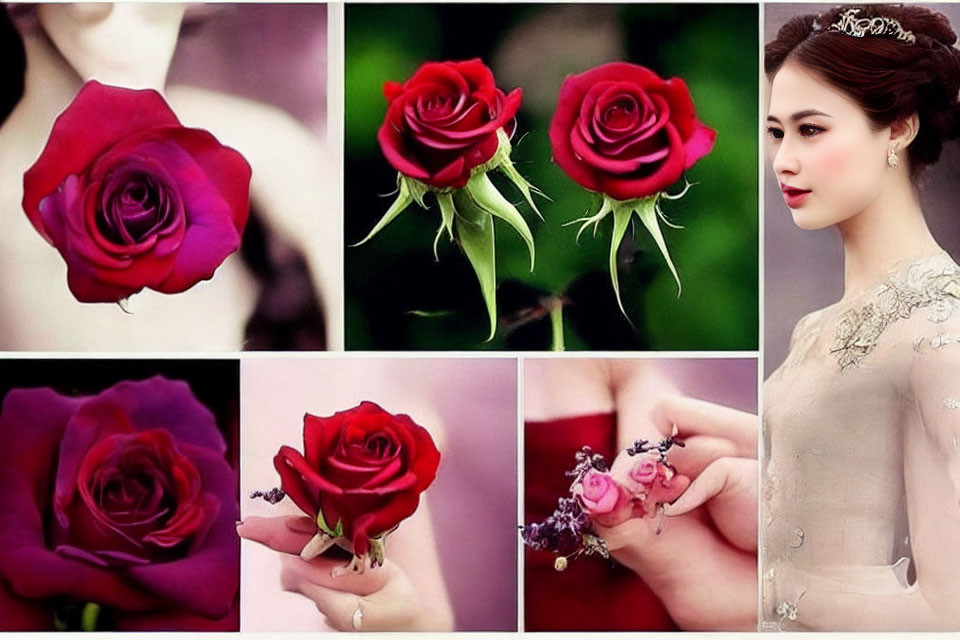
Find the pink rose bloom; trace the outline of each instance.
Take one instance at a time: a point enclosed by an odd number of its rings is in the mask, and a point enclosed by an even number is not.
[[[651,485],[660,474],[658,460],[645,457],[636,461],[629,473],[630,478],[642,485]]]
[[[621,523],[633,516],[634,506],[631,494],[609,474],[595,471],[588,471],[574,488],[574,494],[578,496],[584,508],[590,515],[593,522],[602,526],[611,527]]]
[[[674,502],[686,489],[691,481],[687,476],[676,473],[668,467],[662,464],[656,454],[643,454],[636,456],[623,455],[617,457],[609,473],[616,482],[620,483],[634,499],[636,517],[654,516],[658,504]]]

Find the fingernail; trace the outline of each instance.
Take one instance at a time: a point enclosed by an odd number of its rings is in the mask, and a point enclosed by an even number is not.
[[[235,522],[235,527],[239,527],[243,525],[244,524],[243,520],[238,520],[236,521]]]

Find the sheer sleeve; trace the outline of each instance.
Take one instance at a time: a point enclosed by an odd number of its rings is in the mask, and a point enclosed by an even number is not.
[[[871,363],[875,370],[889,370],[900,398],[896,418],[899,422],[902,468],[861,469],[853,462],[845,469],[838,469],[836,473],[869,473],[880,480],[902,474],[907,534],[904,555],[892,552],[890,566],[863,567],[861,571],[840,568],[834,572],[790,565],[779,567],[781,582],[794,599],[782,601],[778,615],[803,628],[829,630],[960,630],[960,453],[960,313],[944,322],[933,324],[926,317],[912,318],[891,332],[896,346],[876,352]]]

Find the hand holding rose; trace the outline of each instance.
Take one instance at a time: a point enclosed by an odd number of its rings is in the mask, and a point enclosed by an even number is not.
[[[756,629],[756,511],[756,448],[757,428],[755,416],[703,401],[676,395],[663,396],[650,413],[652,424],[647,426],[667,436],[675,425],[687,447],[671,452],[671,461],[683,478],[687,474],[694,480],[672,505],[664,506],[668,517],[659,536],[653,520],[633,518],[612,527],[598,527],[598,532],[604,539],[612,556],[641,575],[662,600],[679,626],[685,629]],[[613,469],[633,468],[625,452],[614,461]],[[646,478],[643,467],[635,472]]]
[[[407,574],[396,564],[388,560],[375,571],[334,576],[335,570],[343,563],[337,559],[320,557],[307,561],[297,556],[314,534],[316,526],[309,518],[293,516],[271,518],[249,517],[236,527],[240,537],[257,542],[286,555],[282,559],[281,585],[285,591],[298,593],[313,601],[332,627],[340,631],[449,631],[453,629],[452,612],[444,603],[430,601],[420,594]]]
[[[355,554],[351,567],[362,571],[367,562],[373,567],[382,564],[385,537],[416,510],[421,494],[434,480],[440,460],[440,454],[428,432],[404,414],[393,415],[371,402],[364,402],[354,408],[325,418],[307,414],[304,419],[304,454],[286,446],[281,448],[274,460],[285,493],[317,523],[316,540],[303,548],[306,556],[315,557],[335,542]]]

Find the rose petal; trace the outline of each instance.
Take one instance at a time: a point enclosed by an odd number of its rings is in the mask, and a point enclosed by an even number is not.
[[[684,146],[685,148],[686,160],[684,168],[689,169],[700,159],[710,153],[714,145],[716,138],[716,132],[698,122],[696,128],[693,134]]]
[[[51,605],[44,602],[30,601],[16,597],[4,581],[0,578],[0,610],[3,614],[0,618],[0,631],[52,631],[54,613]]]
[[[91,80],[83,86],[69,106],[55,121],[46,144],[37,161],[24,174],[23,208],[30,220],[44,238],[50,240],[51,236],[40,215],[38,207],[42,199],[55,191],[70,174],[80,174],[101,154],[119,141],[137,132],[159,126],[177,126],[179,122],[160,94],[152,90],[134,90],[103,85]]]
[[[627,176],[600,176],[601,191],[608,194],[614,199],[623,200],[651,195],[660,191],[675,183],[681,176],[685,162],[683,145],[673,125],[667,124],[663,130],[668,136],[670,152],[666,156],[662,164],[651,173],[634,178]]]
[[[133,567],[128,570],[130,580],[142,589],[157,594],[184,611],[214,619],[223,618],[231,610],[239,585],[239,540],[235,531],[235,523],[239,518],[236,475],[220,454],[196,446],[188,451],[201,474],[203,489],[220,500],[221,506],[215,520],[202,543],[182,559]]]
[[[397,493],[374,513],[365,513],[354,521],[352,540],[355,554],[361,555],[369,551],[369,538],[376,537],[393,529],[402,521],[414,513],[419,505],[419,494],[415,493]]]
[[[82,400],[62,397],[51,389],[15,389],[8,393],[0,413],[0,436],[6,444],[0,450],[0,522],[0,576],[17,596],[30,599],[45,599],[59,596],[80,598],[132,611],[144,610],[158,605],[157,598],[131,585],[116,573],[62,557],[47,548],[44,529],[44,514],[49,507],[43,497],[52,495],[51,462],[56,459],[57,449],[69,418]]]

